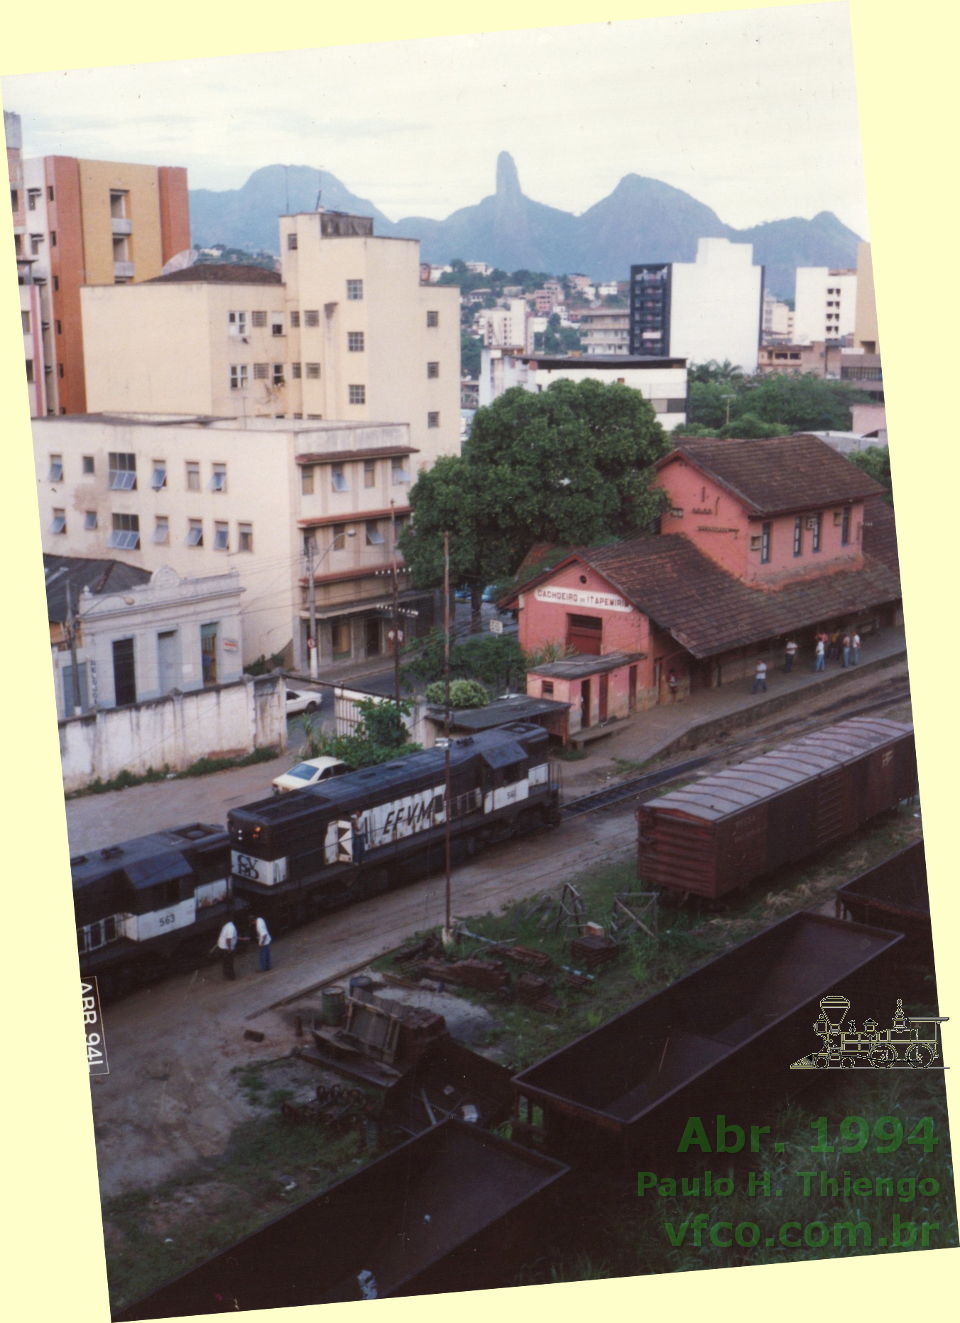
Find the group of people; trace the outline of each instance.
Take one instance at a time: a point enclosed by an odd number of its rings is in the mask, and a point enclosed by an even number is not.
[[[827,659],[839,659],[843,667],[860,665],[861,639],[856,631],[843,632],[836,630],[832,634],[822,631],[815,634],[814,661],[814,672],[824,672]],[[752,693],[767,692],[767,662],[761,659],[756,664]],[[791,674],[799,648],[795,638],[789,637],[785,644],[783,673]]]
[[[223,977],[230,980],[236,979],[235,958],[240,938],[236,923],[230,917],[222,926],[217,943]],[[250,921],[251,939],[256,941],[258,949],[258,967],[261,972],[269,971],[272,967],[271,947],[272,939],[265,921],[262,917],[252,917]]]

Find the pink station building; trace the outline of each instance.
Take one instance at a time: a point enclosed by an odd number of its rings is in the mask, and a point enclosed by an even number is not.
[[[758,658],[779,666],[789,637],[799,643],[798,665],[812,664],[815,633],[856,630],[863,636],[903,620],[892,508],[884,500],[881,486],[816,437],[804,435],[756,440],[686,439],[657,464],[656,484],[667,493],[669,505],[660,522],[661,531],[605,546],[573,549],[551,567],[529,578],[502,604],[518,612],[520,644],[527,653],[553,645],[562,658],[528,671],[527,694],[570,705],[561,735],[565,740],[607,721],[669,701],[672,672],[678,698],[753,675]]]

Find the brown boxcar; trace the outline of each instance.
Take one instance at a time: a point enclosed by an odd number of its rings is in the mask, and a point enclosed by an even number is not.
[[[462,1122],[447,1120],[409,1141],[226,1250],[113,1315],[119,1321],[304,1305],[364,1298],[360,1277],[379,1298],[509,1285],[513,1263],[528,1241],[535,1241],[552,1187],[569,1171],[563,1164]]]
[[[902,935],[803,911],[784,919],[514,1077],[519,1119],[530,1120],[540,1108],[546,1149],[570,1162],[586,1151],[622,1156],[675,1141],[688,1117],[702,1109],[729,1114],[762,1087],[777,1089],[787,1081],[790,1063],[817,1043],[813,1031],[820,996],[839,989],[852,998],[858,994],[883,1007],[896,989],[886,984],[894,969],[893,953]]]
[[[865,822],[916,792],[917,778],[913,726],[884,719],[860,717],[832,725],[644,803],[638,810],[638,872],[643,884],[716,899],[852,833]]]

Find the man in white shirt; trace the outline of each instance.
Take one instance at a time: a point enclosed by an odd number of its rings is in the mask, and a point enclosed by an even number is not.
[[[221,929],[217,943],[220,955],[223,977],[232,980],[236,977],[234,962],[238,939],[238,932],[235,924],[232,919],[228,919]]]
[[[757,662],[755,675],[752,689],[752,693],[763,692],[767,692],[767,665],[765,661],[761,660]]]
[[[256,917],[254,921],[255,934],[258,946],[259,969],[262,973],[268,971],[272,968],[271,957],[271,946],[272,940],[265,921],[262,917]]]

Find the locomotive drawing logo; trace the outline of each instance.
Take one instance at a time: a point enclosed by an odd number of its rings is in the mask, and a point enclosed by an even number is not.
[[[940,1062],[939,1025],[949,1017],[909,1017],[904,1014],[902,1000],[898,999],[890,1027],[882,1030],[872,1017],[868,1017],[858,1031],[855,1020],[849,1020],[844,1030],[843,1023],[850,1009],[850,1000],[843,995],[827,995],[820,999],[820,1015],[813,1025],[814,1033],[822,1040],[820,1049],[791,1063],[790,1070],[835,1069],[944,1068]]]

